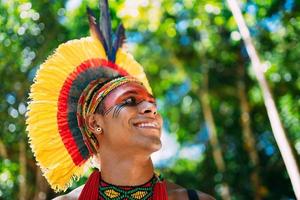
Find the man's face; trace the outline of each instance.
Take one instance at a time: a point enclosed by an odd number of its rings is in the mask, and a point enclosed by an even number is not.
[[[113,149],[119,151],[125,152],[130,151],[134,152],[143,150],[151,153],[160,149],[161,145],[160,137],[161,135],[162,120],[161,116],[157,113],[157,109],[154,97],[148,93],[144,86],[134,82],[130,82],[118,87],[105,97],[103,104],[104,111],[104,115],[102,116],[103,136],[100,142],[100,147]]]

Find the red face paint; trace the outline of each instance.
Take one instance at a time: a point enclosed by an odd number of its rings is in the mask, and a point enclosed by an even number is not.
[[[143,85],[133,82],[129,82],[117,88],[105,97],[103,105],[104,107],[105,112],[103,113],[107,114],[116,107],[119,106],[123,107],[124,106],[135,106],[144,101],[147,101],[151,103],[155,104],[155,99],[146,89]]]

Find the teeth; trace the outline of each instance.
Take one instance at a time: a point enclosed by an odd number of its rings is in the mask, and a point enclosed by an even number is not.
[[[151,123],[142,123],[135,125],[142,128],[145,127],[155,127],[153,128],[158,127],[158,124],[155,122]]]

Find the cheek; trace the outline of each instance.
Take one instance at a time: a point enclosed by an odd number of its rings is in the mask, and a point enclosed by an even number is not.
[[[135,107],[131,107],[127,106],[129,107],[123,107],[122,109],[117,117],[119,122],[122,127],[127,129],[130,128],[130,121],[134,116],[136,112],[136,108]]]
[[[122,131],[130,129],[130,119],[134,117],[137,110],[137,108],[136,107],[124,106],[126,107],[122,107],[116,115],[112,115],[114,114],[114,110],[113,109],[109,117],[108,121],[110,128],[112,131],[117,130],[119,131],[121,129]]]
[[[161,115],[160,114],[159,112],[156,117],[156,118],[159,122],[162,128],[163,124],[163,119]]]

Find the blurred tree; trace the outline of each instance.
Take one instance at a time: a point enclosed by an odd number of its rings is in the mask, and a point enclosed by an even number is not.
[[[0,14],[1,12],[0,23],[1,28],[0,37],[1,42],[0,51],[1,102],[0,110],[1,130],[0,134],[2,146],[1,161],[1,167],[3,163],[14,163],[14,165],[9,165],[0,172],[4,177],[10,177],[10,184],[7,184],[7,178],[0,180],[1,189],[0,194],[0,198],[7,199],[30,199],[33,195],[36,186],[33,181],[35,178],[35,171],[40,170],[35,164],[32,154],[29,149],[25,129],[25,121],[24,115],[26,111],[27,94],[34,75],[37,68],[41,61],[47,57],[47,54],[64,39],[64,35],[59,37],[58,33],[62,34],[66,33],[65,29],[58,23],[58,17],[57,12],[64,2],[51,3],[49,2],[9,1],[2,1],[0,4]],[[18,172],[15,171],[17,165]],[[11,190],[11,194],[6,192]],[[35,184],[39,186],[40,182]]]
[[[300,198],[300,194],[296,191],[300,191],[300,173],[294,156],[281,121],[273,96],[268,83],[266,80],[263,68],[256,49],[253,43],[253,41],[248,28],[246,24],[237,1],[235,0],[227,0],[229,6],[232,12],[244,42],[248,54],[251,60],[251,64],[259,85],[262,92],[264,101],[273,133],[275,139],[278,146],[291,181],[294,192],[298,200]]]
[[[258,153],[256,149],[256,142],[254,134],[251,127],[250,114],[250,107],[246,91],[245,80],[244,82],[245,74],[245,66],[243,66],[241,62],[238,66],[238,75],[237,86],[238,94],[240,102],[240,108],[241,112],[240,117],[241,125],[242,129],[244,146],[246,150],[248,153],[250,161],[249,164],[253,167],[252,171],[250,175],[251,182],[253,186],[254,194],[255,192],[254,199],[258,200],[262,198],[261,189],[261,181],[259,175],[259,158]]]

